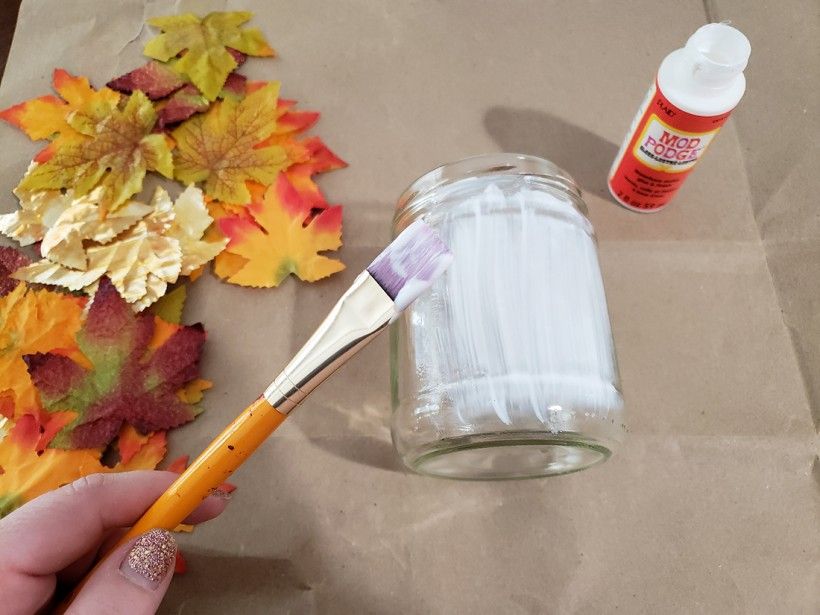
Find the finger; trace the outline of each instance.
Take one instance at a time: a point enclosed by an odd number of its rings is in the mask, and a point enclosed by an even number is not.
[[[100,554],[109,553],[127,532],[127,528],[116,528],[107,531],[101,543],[93,548],[74,562],[57,573],[57,577],[58,585],[64,587],[72,587],[82,580],[98,558]]]
[[[66,615],[76,615],[90,613],[149,615],[155,613],[171,581],[176,553],[176,543],[171,533],[166,530],[152,530],[116,549],[96,567],[66,611]]]
[[[10,572],[19,572],[34,576],[53,574],[69,565],[99,544],[108,529],[132,525],[178,476],[174,472],[138,471],[128,473],[91,475],[33,500],[0,521],[0,576]],[[226,504],[225,499],[209,496],[191,517],[192,522],[205,521],[221,513]]]

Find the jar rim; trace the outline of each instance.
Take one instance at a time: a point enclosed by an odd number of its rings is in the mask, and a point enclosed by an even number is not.
[[[566,192],[582,204],[581,189],[570,174],[560,167],[547,159],[531,155],[511,153],[493,153],[474,156],[441,165],[427,172],[415,180],[403,191],[397,203],[394,222],[406,215],[412,216],[412,203],[434,190],[467,178],[493,174],[522,175],[538,177]]]

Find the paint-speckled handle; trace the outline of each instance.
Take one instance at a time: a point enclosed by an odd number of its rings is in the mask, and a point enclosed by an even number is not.
[[[199,504],[232,474],[285,419],[287,415],[280,413],[263,398],[259,398],[239,415],[192,463],[156,502],[146,512],[122,539],[121,544],[154,528],[173,529],[195,510]]]

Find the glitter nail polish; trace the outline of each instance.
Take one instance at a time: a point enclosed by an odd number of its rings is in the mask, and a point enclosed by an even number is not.
[[[169,570],[174,564],[177,548],[175,539],[169,531],[162,529],[154,529],[142,535],[135,543],[122,563],[120,570],[128,579],[135,583],[154,590],[165,577]]]

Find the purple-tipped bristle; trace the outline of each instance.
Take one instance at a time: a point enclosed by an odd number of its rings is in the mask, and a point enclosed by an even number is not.
[[[389,245],[376,258],[366,269],[391,298],[399,311],[403,310],[437,279],[452,261],[453,255],[434,230],[420,219],[409,226]]]

